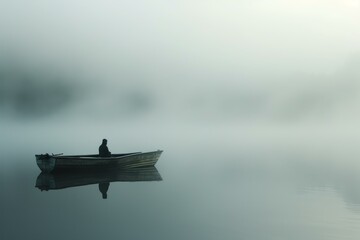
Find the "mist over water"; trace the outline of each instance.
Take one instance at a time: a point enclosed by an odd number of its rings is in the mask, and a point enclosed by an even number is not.
[[[120,237],[131,239],[359,239],[360,193],[357,187],[360,169],[358,144],[360,139],[359,122],[360,81],[360,4],[359,0],[303,1],[161,1],[44,1],[0,0],[0,154],[1,239],[46,239],[83,238],[92,239]],[[33,155],[43,153],[96,154],[102,138],[107,138],[110,151],[114,153],[142,151],[165,150],[156,167],[163,178],[162,182],[110,183],[107,200],[103,200],[97,185],[93,185],[42,192],[34,187],[39,171]]]
[[[43,117],[58,110],[60,116],[78,117],[100,115],[110,116],[118,119],[145,116],[167,120],[170,116],[181,121],[244,121],[301,121],[311,119],[350,121],[359,117],[357,108],[359,88],[358,84],[360,60],[359,31],[355,23],[359,21],[357,1],[321,1],[314,3],[299,1],[288,3],[280,1],[227,1],[223,3],[197,1],[193,3],[186,1],[171,3],[160,1],[153,3],[125,1],[120,2],[106,1],[102,3],[80,1],[55,3],[46,1],[31,4],[20,1],[2,1],[1,28],[1,108],[5,110]]]

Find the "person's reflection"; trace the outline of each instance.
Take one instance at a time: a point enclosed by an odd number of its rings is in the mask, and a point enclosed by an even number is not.
[[[105,199],[107,199],[107,193],[110,183],[108,182],[104,183],[99,183],[99,189],[102,194],[102,198]]]

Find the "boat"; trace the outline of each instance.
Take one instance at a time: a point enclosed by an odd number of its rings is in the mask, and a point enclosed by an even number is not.
[[[68,171],[41,172],[37,178],[35,187],[42,191],[55,190],[67,188],[76,187],[95,184],[108,184],[112,182],[133,182],[156,181],[162,181],[162,178],[156,167],[146,167],[144,168],[113,169],[98,169],[100,170],[91,169]]]
[[[150,152],[140,152],[117,154],[113,154],[109,157],[101,157],[97,154],[87,155],[74,155],[52,154],[39,154],[35,155],[37,164],[42,172],[49,172],[65,170],[93,169],[125,169],[129,168],[150,167],[155,165],[163,151],[161,150]]]

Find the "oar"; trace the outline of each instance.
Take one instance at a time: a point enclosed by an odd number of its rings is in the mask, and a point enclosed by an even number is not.
[[[58,156],[63,155],[63,153],[55,154],[52,153],[52,156]]]

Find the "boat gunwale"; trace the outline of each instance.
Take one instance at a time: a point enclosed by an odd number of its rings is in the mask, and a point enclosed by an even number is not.
[[[99,154],[89,154],[87,155],[55,155],[54,157],[58,158],[61,157],[83,157],[100,158],[105,158],[103,157],[99,157]],[[126,153],[114,154],[113,153],[111,157],[120,157],[132,155],[138,154],[142,154],[144,152],[133,152],[129,153]]]
[[[108,157],[99,157],[99,155],[98,154],[84,155],[49,155],[49,158],[59,159],[63,159],[82,160],[117,160],[122,159],[128,157],[132,157],[134,156],[146,154],[161,153],[164,151],[160,150],[156,150],[158,151],[146,152],[137,152],[121,154],[113,154],[112,156]],[[43,154],[38,154],[40,155],[36,155],[36,156],[40,156]]]

